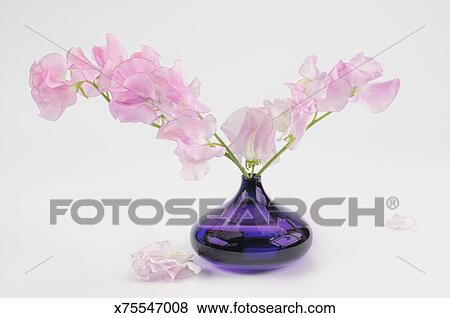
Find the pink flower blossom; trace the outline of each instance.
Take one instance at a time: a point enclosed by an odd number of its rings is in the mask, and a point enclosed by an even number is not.
[[[50,120],[55,120],[59,118],[67,107],[73,105],[76,101],[76,90],[66,78],[68,70],[65,59],[60,54],[49,54],[40,59],[38,62],[34,62],[30,69],[29,83],[32,90],[31,92],[32,96],[39,108],[41,117]]]
[[[179,67],[179,63],[175,63],[173,67],[168,69],[164,67],[160,68],[157,73],[160,77],[166,81],[165,85],[163,87],[164,91],[163,92],[167,98],[178,106],[176,109],[179,112],[187,109],[192,110],[200,114],[210,112],[209,108],[198,100],[200,93],[200,82],[198,78],[194,78],[189,85],[185,84]]]
[[[305,103],[296,106],[292,111],[292,125],[290,135],[294,136],[295,138],[291,144],[290,143],[289,149],[295,149],[298,143],[303,137],[307,127],[309,121],[311,117],[317,110],[316,101],[310,100]]]
[[[317,66],[317,56],[311,55],[305,59],[299,70],[299,74],[302,76],[301,80],[294,84],[288,84],[292,94],[297,97],[297,104],[310,102],[308,100],[314,100],[318,111],[339,111],[344,108],[351,93],[351,85],[346,81],[335,81],[331,75],[325,72],[320,72]]]
[[[109,106],[113,116],[123,122],[140,122],[150,124],[154,122],[159,116],[163,116],[167,120],[172,120],[176,117],[190,115],[196,117],[200,114],[211,111],[207,107],[198,100],[200,92],[200,82],[196,78],[189,85],[185,85],[177,63],[173,68],[162,67],[159,63],[159,55],[149,47],[144,46],[142,51],[133,54],[131,58],[124,61],[117,66],[113,71],[110,83],[110,91],[112,94],[112,99]]]
[[[269,113],[272,118],[274,127],[276,131],[282,133],[282,138],[286,137],[292,125],[292,116],[291,111],[296,107],[295,103],[292,99],[288,98],[280,99],[277,98],[272,101],[268,100],[264,100],[263,104],[269,111]]]
[[[146,45],[141,45],[141,51],[133,53],[131,56],[131,57],[135,57],[144,58],[151,61],[158,67],[160,67],[160,59],[161,55],[156,51],[150,47]]]
[[[210,140],[216,130],[217,125],[216,120],[212,115],[207,115],[204,119],[187,116],[181,116],[169,122],[162,125],[157,134],[157,138],[175,141],[177,145],[175,152],[183,166],[181,173],[186,180],[197,180],[203,178],[209,171],[209,165],[208,161],[214,157],[224,156],[225,151],[222,147],[218,147],[212,144]]]
[[[82,89],[82,93],[88,97],[93,97],[98,96],[100,92],[104,92],[110,89],[112,71],[126,58],[126,51],[116,38],[111,34],[106,34],[107,45],[104,47],[93,46],[92,52],[96,65],[88,59],[81,48],[71,48],[67,54],[67,61],[72,77],[72,82],[79,82]],[[97,84],[98,89],[93,86],[91,83]],[[90,81],[90,83],[85,82]]]
[[[303,77],[295,84],[287,84],[291,89],[304,94],[306,100],[312,99],[316,101],[322,100],[326,98],[327,92],[326,88],[330,81],[328,74],[324,72],[320,72],[316,65],[317,61],[317,57],[314,55],[312,55],[307,57],[300,67],[299,74]]]
[[[305,59],[299,70],[302,79],[296,83],[289,83],[287,84],[291,91],[291,99],[275,99],[274,102],[267,101],[263,104],[268,108],[275,126],[276,130],[282,132],[282,138],[289,136],[294,137],[289,146],[290,149],[294,149],[303,136],[312,115],[317,112],[322,105],[329,104],[333,104],[333,107],[341,103],[342,95],[333,94],[329,96],[328,87],[331,80],[327,74],[319,71],[316,65],[317,61],[317,56],[311,55]]]
[[[188,180],[198,180],[209,172],[209,159],[225,155],[235,164],[244,175],[253,176],[255,165],[266,164],[258,173],[263,172],[271,164],[287,149],[295,149],[307,129],[329,115],[320,112],[338,112],[343,110],[350,101],[364,104],[373,112],[381,112],[390,106],[398,93],[400,84],[398,79],[381,82],[373,82],[383,75],[383,69],[378,62],[359,53],[347,62],[339,61],[330,72],[321,72],[317,65],[317,56],[311,55],[306,58],[298,70],[300,78],[297,82],[287,84],[291,93],[289,97],[263,101],[263,106],[258,108],[244,107],[232,113],[221,127],[229,141],[229,149],[223,146],[223,141],[215,134],[217,126],[216,119],[211,115],[204,116],[211,110],[199,101],[201,83],[196,77],[189,83],[184,81],[178,61],[171,68],[160,64],[161,55],[150,47],[142,44],[140,50],[128,56],[125,49],[113,35],[107,33],[105,46],[94,46],[92,50],[93,62],[88,59],[81,48],[75,47],[68,52],[66,59],[56,53],[48,55],[32,65],[30,71],[30,83],[32,95],[40,110],[40,116],[52,120],[59,118],[66,108],[75,103],[78,92],[88,98],[100,95],[107,101],[112,115],[121,122],[144,123],[159,128],[157,138],[170,140],[176,143],[175,153],[182,164],[182,176]],[[277,152],[276,141],[288,142]],[[212,141],[213,136],[219,143]]]
[[[126,50],[117,39],[114,35],[110,34],[106,34],[106,39],[107,45],[102,47],[94,46],[92,49],[92,54],[97,64],[101,71],[99,75],[98,84],[101,91],[108,91],[111,87],[111,77],[114,70],[119,64],[125,60],[127,55]]]
[[[199,266],[192,262],[193,254],[182,251],[177,251],[173,249],[171,243],[168,241],[162,241],[153,243],[146,247],[132,254],[132,267],[137,275],[143,280],[148,281],[156,281],[160,280],[171,281],[191,276],[198,273],[202,270]]]
[[[290,145],[290,149],[294,149],[305,133],[307,125],[311,117],[317,110],[316,105],[316,101],[312,99],[307,100],[301,90],[296,92],[294,89],[292,99],[276,99],[272,102],[268,100],[264,102],[264,106],[268,109],[276,130],[282,133],[281,139],[284,139],[289,136],[295,137]]]
[[[399,79],[395,79],[383,82],[371,82],[383,75],[383,70],[380,64],[373,59],[365,56],[360,52],[347,63],[340,61],[330,73],[333,79],[338,82],[347,83],[351,86],[351,93],[348,101],[360,103],[367,105],[370,111],[375,112],[381,112],[388,108],[392,103],[398,93],[400,85]]]
[[[348,72],[348,75],[345,77],[347,81],[349,81],[352,87],[364,85],[377,78],[381,77],[383,74],[383,69],[381,65],[376,61],[370,57],[366,57],[363,53],[359,53],[350,59],[348,63],[344,63],[344,68],[339,70],[341,72]]]
[[[275,138],[275,128],[270,113],[266,107],[255,108],[245,107],[232,113],[228,118],[221,128],[230,142],[229,148],[234,152],[238,159],[244,158],[249,161],[256,161],[260,160],[263,163],[270,159],[276,151]]]
[[[110,110],[114,118],[118,119],[122,122],[140,122],[150,124],[154,122],[159,116],[157,112],[158,108],[156,97],[156,85],[154,72],[157,66],[152,61],[139,57],[135,57],[122,62],[112,73],[110,93],[112,93],[112,99],[109,104]]]
[[[67,60],[67,64],[71,74],[71,82],[75,84],[79,82],[83,93],[88,97],[94,97],[99,95],[101,93],[94,86],[86,81],[95,82],[99,76],[99,71],[98,67],[88,60],[83,52],[81,48],[71,48],[66,56]]]

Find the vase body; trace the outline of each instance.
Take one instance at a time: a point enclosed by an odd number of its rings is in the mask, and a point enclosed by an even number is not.
[[[198,223],[191,230],[191,244],[198,255],[220,267],[231,270],[242,271],[255,271],[268,270],[280,267],[300,258],[309,250],[312,242],[312,233],[307,223],[297,214],[271,201],[263,189],[260,177],[248,178],[242,176],[242,182],[237,194],[221,208],[209,212],[201,216]]]

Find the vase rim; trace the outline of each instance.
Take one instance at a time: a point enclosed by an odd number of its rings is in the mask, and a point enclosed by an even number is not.
[[[246,181],[256,181],[261,180],[261,176],[259,175],[255,175],[251,178],[247,177],[243,175],[242,174],[242,179]]]

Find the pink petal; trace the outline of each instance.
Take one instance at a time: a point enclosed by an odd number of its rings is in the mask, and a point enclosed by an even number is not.
[[[137,73],[143,73],[149,75],[154,71],[156,67],[154,63],[148,60],[141,58],[131,58],[121,63],[114,71],[112,80],[111,85],[112,89],[123,89],[123,83],[128,77]]]
[[[313,55],[309,55],[305,60],[301,66],[299,70],[299,74],[304,77],[308,78],[312,80],[317,78],[319,74],[319,71],[316,65],[317,61],[317,56]]]
[[[184,179],[188,181],[194,181],[199,180],[203,178],[208,174],[209,170],[209,165],[208,161],[192,161],[184,160],[180,159],[182,163],[182,167],[181,174]],[[188,158],[188,155],[180,153],[181,152],[176,152],[177,155],[181,158],[183,157]]]
[[[46,86],[52,88],[57,87],[61,85],[66,83],[67,68],[65,59],[61,55],[54,53],[45,56],[32,66],[31,73],[35,72],[39,72],[41,77],[41,81],[45,82]]]
[[[188,145],[183,143],[179,141],[175,150],[175,154],[179,157],[180,162],[182,163],[182,167],[181,174],[184,179],[189,181],[193,181],[198,180],[206,176],[209,171],[209,165],[208,160],[217,156],[221,156],[225,153],[223,148],[205,146],[193,145]]]
[[[70,86],[69,82],[65,78],[67,71],[66,63],[63,57],[58,54],[49,54],[40,59],[38,62],[33,63],[30,69],[30,76],[29,80],[32,96],[39,108],[41,117],[50,120],[55,120],[59,118],[67,107],[73,105],[76,101],[76,92],[74,88]]]
[[[92,49],[92,53],[97,64],[102,69],[106,63],[110,60],[119,57],[126,57],[126,50],[120,43],[115,36],[111,34],[107,34],[106,36],[107,46],[103,47],[94,46]]]
[[[128,122],[131,123],[140,123],[150,124],[154,122],[158,117],[158,115],[152,106],[145,102],[130,105],[125,103],[118,102],[113,100],[109,104],[110,111],[114,118],[124,123]]]
[[[399,79],[394,79],[386,82],[371,83],[363,87],[359,88],[358,92],[355,99],[356,102],[359,102],[367,105],[370,111],[375,112],[380,112],[385,110],[391,105],[399,91],[400,83]]]
[[[150,47],[146,45],[142,45],[141,47],[141,51],[133,54],[132,57],[139,57],[144,58],[153,62],[155,65],[160,66],[160,62],[159,62],[161,55]]]
[[[334,112],[338,112],[344,109],[352,92],[352,88],[349,82],[344,79],[340,80],[338,79],[329,86],[326,91],[326,97],[321,100],[317,100],[317,110],[323,112],[327,112],[329,111]]]
[[[248,110],[248,106],[243,108],[239,109],[230,114],[226,121],[221,127],[222,130],[231,142],[235,140],[238,136],[239,135],[244,123],[246,119],[246,115]]]
[[[108,34],[106,35],[107,47],[106,45],[107,52],[107,56],[109,59],[121,56],[126,56],[126,50],[125,48],[118,40],[113,34]]]
[[[72,48],[68,51],[67,56],[67,65],[70,70],[72,70],[72,76],[71,80],[72,82],[84,80],[88,80],[93,81],[99,74],[98,67],[91,63],[86,57],[83,52],[81,48],[77,47],[78,48]],[[73,79],[74,75],[76,75],[77,79]]]
[[[386,226],[394,230],[409,230],[413,228],[416,224],[416,220],[414,218],[407,216],[403,216],[399,214],[394,214],[392,218],[387,221],[385,226]]]
[[[131,94],[135,94],[145,99],[150,99],[148,98],[155,99],[156,97],[155,92],[155,88],[154,84],[150,75],[143,73],[137,73],[129,76],[125,79],[123,83],[123,87],[127,88]]]
[[[270,113],[266,107],[256,108],[245,107],[231,114],[222,126],[222,129],[229,140],[231,150],[235,153],[238,158],[244,158],[247,160],[262,160],[263,162],[273,155],[276,150],[275,143],[275,128]]]
[[[297,106],[292,112],[293,121],[293,125],[291,129],[291,134],[295,136],[294,142],[290,145],[289,149],[294,150],[298,143],[304,135],[308,123],[310,118],[316,109],[315,102],[314,100],[310,100],[305,106],[301,107],[302,106]]]
[[[290,99],[276,99],[272,102],[268,100],[264,101],[264,107],[267,107],[271,116],[276,130],[283,133],[283,134],[287,133],[291,124],[291,112],[294,106],[294,102]]]
[[[349,62],[352,66],[357,67],[358,67],[358,71],[364,73],[369,81],[373,80],[383,75],[383,69],[381,65],[374,59],[370,57],[366,57],[363,53],[356,54]]]
[[[124,60],[122,57],[115,57],[117,58],[108,59],[104,65],[99,77],[98,84],[100,91],[108,91],[112,89],[111,87],[111,83],[112,75],[114,71]]]

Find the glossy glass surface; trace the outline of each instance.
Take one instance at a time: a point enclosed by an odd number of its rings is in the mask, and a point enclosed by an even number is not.
[[[198,224],[192,228],[191,237],[192,246],[200,256],[217,265],[226,269],[241,271],[252,271],[267,270],[279,267],[298,259],[308,251],[312,242],[312,233],[306,222],[297,214],[271,201],[263,189],[260,177],[249,179],[242,176],[242,182],[238,193],[220,209],[214,210],[201,217]]]

